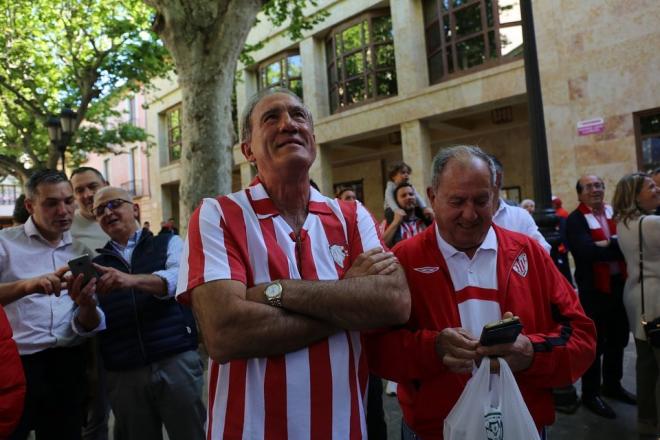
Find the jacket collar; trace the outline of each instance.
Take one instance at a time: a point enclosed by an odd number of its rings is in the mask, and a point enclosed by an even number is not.
[[[497,258],[497,268],[498,290],[505,295],[508,288],[509,277],[514,263],[518,257],[527,249],[526,243],[516,234],[503,233],[503,229],[494,224],[490,227],[496,236],[498,253]],[[449,277],[449,271],[445,260],[438,245],[436,224],[434,221],[433,225],[427,228],[421,233],[422,237],[423,248],[422,252],[433,257],[439,268]]]

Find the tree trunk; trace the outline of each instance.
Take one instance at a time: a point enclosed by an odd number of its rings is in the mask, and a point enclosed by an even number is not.
[[[158,13],[154,27],[174,58],[182,96],[182,146],[180,190],[181,224],[186,226],[190,215],[204,197],[227,193],[231,191],[232,171],[232,147],[235,142],[231,114],[231,101],[236,65],[248,34],[261,7],[261,2],[257,0],[197,0],[190,4],[185,0],[144,0],[157,9]]]

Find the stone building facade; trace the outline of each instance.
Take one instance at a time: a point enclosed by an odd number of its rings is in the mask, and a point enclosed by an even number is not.
[[[325,10],[328,16],[298,41],[291,41],[283,27],[275,28],[264,19],[250,32],[248,43],[265,42],[262,48],[252,54],[254,64],[240,67],[236,90],[239,115],[248,97],[264,86],[285,85],[300,94],[314,115],[318,154],[311,175],[325,194],[332,195],[339,186],[353,186],[374,215],[380,219],[388,166],[401,159],[413,167],[412,182],[421,194],[430,183],[430,160],[441,148],[460,143],[476,144],[499,157],[504,164],[506,197],[514,199],[534,198],[519,0],[322,0],[305,12],[311,15]],[[548,144],[552,192],[564,199],[566,208],[573,208],[575,200],[574,181],[585,172],[600,174],[610,189],[622,175],[637,169],[660,166],[660,74],[660,2],[650,0],[627,3],[598,0],[533,0],[533,6]],[[148,97],[147,128],[159,147],[150,157],[151,196],[159,202],[163,218],[178,216],[178,198],[180,131],[177,113],[181,95],[174,80],[159,80]],[[234,150],[234,188],[247,184],[255,174],[236,146]]]

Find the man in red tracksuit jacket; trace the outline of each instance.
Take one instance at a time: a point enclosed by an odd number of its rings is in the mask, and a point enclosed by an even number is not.
[[[573,289],[555,267],[547,253],[533,239],[492,225],[492,163],[479,148],[462,146],[444,150],[436,156],[433,166],[433,187],[428,191],[437,222],[420,234],[397,245],[393,251],[405,270],[412,297],[411,318],[404,327],[366,335],[369,366],[376,374],[399,383],[398,396],[403,412],[403,439],[442,439],[443,422],[455,404],[469,379],[473,364],[486,356],[504,357],[512,369],[529,410],[540,431],[554,421],[552,388],[571,384],[588,368],[595,356],[595,331],[593,322],[586,317]],[[478,343],[479,333],[484,324],[511,314],[519,316],[524,331],[514,343],[483,347]]]
[[[8,438],[10,434],[12,434],[22,415],[26,388],[23,369],[16,344],[12,337],[12,330],[3,308],[0,305],[0,368],[1,372],[0,377],[0,439]]]

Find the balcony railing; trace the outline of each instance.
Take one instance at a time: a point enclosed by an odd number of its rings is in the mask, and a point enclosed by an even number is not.
[[[140,179],[136,180],[132,180],[125,182],[120,185],[122,189],[127,191],[135,197],[139,197],[147,195],[148,188],[144,188],[143,180]]]
[[[0,185],[0,205],[15,205],[16,200],[21,193],[21,189],[19,185]]]

